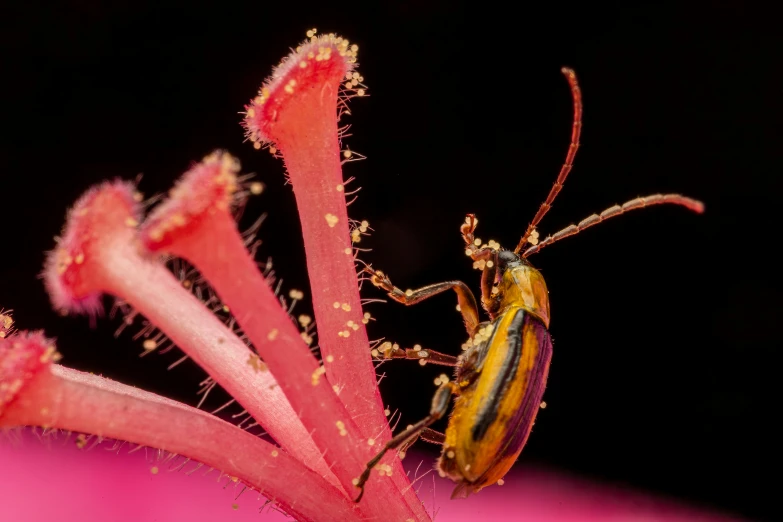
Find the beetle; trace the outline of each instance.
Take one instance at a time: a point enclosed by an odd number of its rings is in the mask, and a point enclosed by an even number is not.
[[[463,347],[463,353],[457,357],[418,347],[403,349],[388,342],[372,354],[379,359],[405,359],[454,367],[453,380],[444,374],[435,381],[440,384],[433,398],[429,415],[392,438],[368,464],[355,484],[361,490],[356,502],[361,499],[364,485],[373,469],[388,451],[407,447],[418,438],[443,446],[437,465],[439,473],[457,483],[451,498],[465,497],[501,480],[513,465],[528,439],[541,403],[552,355],[549,297],[544,277],[526,258],[552,243],[628,211],[659,204],[677,204],[698,213],[705,209],[701,202],[676,194],[659,194],[635,199],[593,215],[550,236],[539,242],[536,227],[549,210],[570,172],[579,143],[582,123],[582,97],[574,70],[563,68],[573,99],[573,117],[571,141],[567,155],[556,181],[514,250],[502,249],[494,240],[484,245],[474,234],[478,222],[474,214],[469,214],[460,229],[468,255],[481,272],[481,304],[489,317],[489,321],[480,322],[477,302],[469,287],[461,281],[448,281],[405,292],[393,285],[386,274],[369,266],[363,269],[373,284],[382,289],[394,300],[406,305],[412,305],[448,290],[455,291],[465,326],[470,337]],[[445,433],[435,431],[428,427],[447,413],[452,396],[455,402]]]

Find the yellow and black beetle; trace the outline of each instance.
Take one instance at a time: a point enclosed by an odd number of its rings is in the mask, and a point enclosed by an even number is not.
[[[415,290],[403,291],[393,285],[386,275],[369,267],[365,269],[374,285],[385,290],[392,299],[409,306],[450,289],[457,293],[460,310],[470,337],[459,358],[425,349],[402,349],[389,343],[374,355],[382,359],[404,359],[455,367],[453,381],[442,375],[428,416],[394,436],[369,463],[357,481],[357,487],[362,488],[373,469],[387,451],[409,445],[418,437],[443,446],[438,468],[442,476],[447,476],[457,483],[451,498],[466,496],[502,479],[516,460],[527,440],[540,406],[552,355],[552,344],[549,332],[550,312],[548,292],[542,274],[527,261],[527,257],[544,247],[607,219],[635,209],[658,204],[677,204],[699,213],[703,212],[702,202],[675,194],[659,194],[635,199],[593,215],[538,242],[536,227],[550,208],[571,169],[579,144],[582,110],[581,92],[572,69],[562,68],[572,91],[574,113],[571,142],[565,162],[553,187],[513,251],[503,249],[493,241],[483,245],[474,235],[477,219],[470,214],[461,228],[467,254],[482,271],[481,304],[491,320],[480,323],[476,299],[467,285],[459,280],[438,283]],[[446,414],[452,396],[457,397],[444,435],[428,427]]]

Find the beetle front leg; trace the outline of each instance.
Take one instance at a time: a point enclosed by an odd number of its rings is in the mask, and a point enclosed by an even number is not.
[[[475,329],[479,322],[478,308],[476,300],[472,292],[466,284],[460,281],[449,281],[430,285],[414,290],[402,290],[392,284],[388,276],[381,271],[366,267],[363,271],[370,274],[370,280],[373,285],[386,291],[391,298],[398,302],[408,306],[416,304],[424,300],[448,290],[454,290],[458,298],[459,308],[464,320],[468,334],[473,335]]]
[[[498,273],[498,250],[484,249],[477,251],[474,259],[485,261],[482,271],[481,287],[482,295],[481,300],[483,308],[492,316],[499,311],[500,302],[493,290],[497,291],[496,285]]]
[[[429,415],[420,421],[408,427],[385,444],[382,450],[372,459],[367,464],[365,469],[359,478],[355,480],[355,486],[361,490],[354,502],[359,502],[363,496],[365,484],[369,478],[372,470],[380,461],[388,451],[396,449],[411,440],[421,435],[423,431],[436,421],[443,417],[448,409],[451,397],[459,392],[457,385],[452,382],[446,382],[440,385],[433,398],[430,413]]]
[[[498,251],[499,245],[479,247],[481,241],[476,239],[474,234],[477,224],[477,220],[474,214],[467,214],[465,223],[460,228],[466,247],[466,252],[473,261],[479,263],[476,267],[482,269],[482,280],[481,284],[482,294],[482,306],[491,316],[498,312],[499,306],[499,301],[493,291],[497,276],[498,258]]]

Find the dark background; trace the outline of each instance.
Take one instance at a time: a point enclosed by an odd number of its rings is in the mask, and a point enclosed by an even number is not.
[[[247,171],[257,172],[269,190],[246,210],[247,221],[267,211],[261,256],[272,255],[288,289],[308,287],[293,194],[283,183],[283,163],[242,143],[239,112],[277,61],[311,29],[339,32],[360,45],[360,65],[371,96],[352,102],[350,147],[370,158],[344,168],[363,187],[351,217],[369,220],[376,233],[361,244],[375,249],[363,258],[390,273],[403,289],[457,277],[478,290],[478,275],[463,254],[458,228],[467,211],[480,216],[479,236],[513,246],[552,184],[567,149],[571,120],[571,99],[559,67],[569,65],[577,71],[585,97],[584,134],[573,174],[541,228],[542,236],[616,203],[656,192],[679,192],[705,200],[707,213],[699,217],[679,208],[660,207],[619,218],[552,247],[533,258],[549,284],[555,352],[543,410],[521,461],[651,491],[760,520],[779,518],[779,403],[781,289],[771,253],[780,194],[781,42],[773,15],[731,2],[688,8],[553,5],[551,10],[508,10],[492,3],[461,4],[440,1],[381,3],[218,3],[208,7],[187,3],[81,1],[4,7],[0,23],[3,137],[0,141],[0,305],[15,309],[20,328],[43,328],[57,339],[68,364],[193,403],[202,372],[189,362],[167,372],[177,353],[138,359],[140,348],[128,335],[113,339],[117,321],[102,320],[93,331],[84,318],[61,318],[51,311],[37,274],[68,207],[89,185],[110,177],[132,178],[144,172],[141,188],[148,196],[165,190],[190,162],[221,146],[240,156]],[[393,303],[368,308],[379,320],[369,334],[455,353],[466,337],[449,294],[408,310]],[[384,365],[383,399],[403,412],[402,426],[425,415],[438,369],[403,362]],[[365,297],[382,297],[375,289],[365,288]]]

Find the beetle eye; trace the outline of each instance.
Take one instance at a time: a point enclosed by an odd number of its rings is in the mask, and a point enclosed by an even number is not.
[[[511,251],[503,250],[498,253],[498,261],[500,266],[504,267],[511,263],[518,262],[520,258],[516,254]]]

